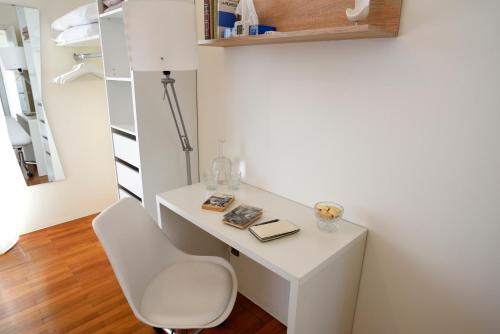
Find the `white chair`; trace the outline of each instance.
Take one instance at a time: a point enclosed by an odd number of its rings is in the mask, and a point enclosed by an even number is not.
[[[234,305],[237,293],[237,280],[233,268],[225,259],[209,256],[195,256],[184,253],[175,247],[146,212],[137,200],[130,198],[125,198],[102,212],[93,222],[93,228],[106,253],[123,292],[134,314],[140,321],[158,329],[178,333],[188,329],[201,329],[214,327],[222,323],[229,315]]]
[[[31,137],[22,127],[17,121],[17,120],[9,116],[5,116],[7,128],[10,140],[20,166],[25,170],[28,177],[33,177],[33,172],[29,169],[28,165],[36,165],[36,161],[27,161],[24,155],[23,148],[31,144],[32,142]]]

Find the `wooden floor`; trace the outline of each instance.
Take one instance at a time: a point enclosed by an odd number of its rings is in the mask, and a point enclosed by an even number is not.
[[[106,257],[91,228],[91,216],[22,236],[19,242],[11,251],[0,257],[0,333],[127,333],[155,333],[151,328],[137,321],[133,315],[121,291]],[[217,328],[207,330],[202,333],[211,334],[221,333],[228,334],[286,334],[286,328],[268,314],[244,297],[239,295],[232,314],[225,323]]]
[[[39,176],[38,173],[37,167],[33,165],[29,165],[29,167],[30,169],[33,174],[33,176],[29,177],[26,179],[25,179],[28,186],[37,185],[47,183],[49,182],[48,176],[47,175],[43,176]]]

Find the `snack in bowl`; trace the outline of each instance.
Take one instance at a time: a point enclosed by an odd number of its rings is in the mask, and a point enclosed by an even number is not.
[[[318,220],[317,224],[319,229],[324,231],[331,232],[335,231],[338,227],[338,222],[342,216],[344,210],[342,206],[336,203],[332,202],[318,202],[314,207],[315,216]]]

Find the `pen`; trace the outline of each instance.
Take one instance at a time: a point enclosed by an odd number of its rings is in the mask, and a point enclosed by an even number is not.
[[[273,220],[272,220],[264,222],[257,224],[253,225],[255,226],[258,226],[267,224],[277,222],[279,221],[279,219],[275,219]]]

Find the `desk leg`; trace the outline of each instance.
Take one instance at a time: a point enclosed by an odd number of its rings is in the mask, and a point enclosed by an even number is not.
[[[291,282],[290,289],[288,325],[287,334],[347,334],[351,333],[358,291],[365,244],[365,238],[360,238],[319,271],[314,273],[303,281]]]

